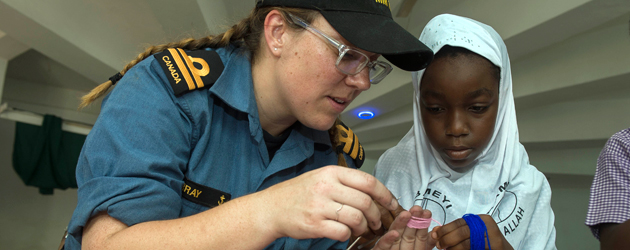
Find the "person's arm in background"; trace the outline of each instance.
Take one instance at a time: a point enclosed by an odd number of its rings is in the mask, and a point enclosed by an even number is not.
[[[601,224],[599,225],[600,245],[600,250],[626,249],[630,248],[630,219],[621,224],[611,223]]]
[[[600,245],[601,249],[630,249],[630,243],[630,129],[626,129],[617,133],[610,138],[603,149],[598,159],[596,171],[591,189],[590,199],[586,222],[591,229],[593,233],[600,241]]]

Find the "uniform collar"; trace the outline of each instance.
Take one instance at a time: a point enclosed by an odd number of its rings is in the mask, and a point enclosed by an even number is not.
[[[218,49],[216,51],[220,56],[225,66],[223,72],[210,90],[215,95],[236,110],[246,113],[258,119],[258,112],[253,89],[253,84],[251,70],[251,64],[248,58],[249,54],[246,50],[237,48],[230,46],[231,47]]]
[[[251,63],[249,59],[249,52],[243,49],[232,47],[217,49],[216,51],[220,56],[225,66],[224,71],[210,90],[211,92],[233,108],[241,112],[247,113],[251,119],[255,120],[255,122],[259,127],[259,116],[253,88],[253,83],[251,71]],[[316,143],[331,146],[328,131],[321,131],[309,128],[301,124],[292,127],[305,139],[310,140]],[[251,130],[252,135],[257,137],[258,131]],[[262,139],[262,132],[260,132],[260,139]]]
[[[310,128],[307,127],[298,122],[295,127],[294,125],[294,130],[302,136],[311,140],[315,143],[320,144],[326,145],[330,147],[332,146],[328,132],[329,131],[323,131],[317,130]]]

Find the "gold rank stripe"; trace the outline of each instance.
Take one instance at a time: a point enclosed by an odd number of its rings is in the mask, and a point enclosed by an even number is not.
[[[351,155],[350,153],[351,158],[356,159],[359,151],[359,147],[358,140],[357,136],[352,132],[353,140],[352,150]],[[350,129],[349,131],[351,131]]]
[[[376,2],[381,4],[385,5],[390,8],[390,4],[388,0],[375,0]]]
[[[196,87],[191,77],[190,72],[186,67],[179,54],[178,51],[172,48],[167,49],[171,54],[177,66],[180,70],[188,86],[189,90],[194,90]]]
[[[195,68],[193,63],[190,58],[183,50],[178,48],[178,50],[182,55],[184,57],[185,61],[188,66],[188,69],[190,69],[191,73],[195,80],[195,84],[197,85],[197,88],[203,88],[204,86],[203,82],[198,74],[193,71],[194,67]]]
[[[347,137],[341,137],[339,141],[344,142],[344,146],[343,151],[350,155],[351,158],[356,159],[357,155],[358,154],[360,150],[359,149],[358,139],[351,129],[347,129],[343,126],[341,125],[337,125],[339,129],[344,131],[347,135]]]

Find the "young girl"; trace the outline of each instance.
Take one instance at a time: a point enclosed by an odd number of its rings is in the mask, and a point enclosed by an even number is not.
[[[420,39],[436,53],[434,60],[427,68],[412,75],[415,92],[414,105],[414,126],[400,142],[381,156],[375,170],[375,176],[385,184],[399,200],[400,204],[407,209],[414,205],[419,205],[432,212],[432,218],[445,225],[440,227],[433,223],[431,235],[439,249],[470,249],[469,228],[462,216],[469,213],[478,214],[486,225],[491,249],[555,249],[554,215],[550,206],[551,191],[545,176],[530,164],[525,150],[519,141],[513,94],[509,59],[506,48],[501,38],[491,27],[471,19],[447,14],[433,18],[423,30]]]
[[[363,160],[362,147],[344,145],[337,132],[349,129],[336,121],[338,116],[358,95],[383,79],[393,67],[377,58],[381,55],[398,67],[411,71],[423,69],[434,53],[392,20],[388,1],[259,0],[251,14],[223,34],[151,47],[121,71],[86,97],[86,104],[100,96],[115,83],[113,90],[104,101],[98,120],[86,140],[77,166],[78,202],[68,229],[65,249],[345,249],[349,235],[382,228],[377,203],[393,211],[399,204],[384,185],[372,176],[355,169]],[[382,244],[391,244],[399,234],[393,230]],[[408,211],[400,218],[408,220],[411,215]],[[335,166],[347,164],[351,168]]]

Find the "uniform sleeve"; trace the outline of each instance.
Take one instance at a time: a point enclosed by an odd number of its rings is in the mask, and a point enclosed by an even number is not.
[[[601,152],[597,162],[597,168],[591,188],[590,200],[585,224],[590,227],[595,237],[599,239],[599,224],[606,223],[622,223],[630,218],[630,200],[630,140],[626,134],[620,132],[611,137]]]
[[[69,232],[80,245],[82,231],[88,219],[100,212],[105,211],[111,216],[130,226],[142,222],[178,218],[181,207],[181,188],[191,149],[193,122],[189,117],[185,103],[178,102],[157,62],[151,56],[127,72],[103,103],[102,110],[96,123],[87,138],[79,158],[76,175],[78,186],[78,204],[69,226]]]
[[[338,250],[343,250],[347,249],[349,242],[350,241],[345,241],[343,242],[325,238],[322,238],[318,239],[314,239],[310,246],[309,245],[309,249],[319,249]]]
[[[343,153],[345,161],[349,168],[358,169],[360,169],[360,167],[357,167],[353,158],[347,154],[345,153]]]

